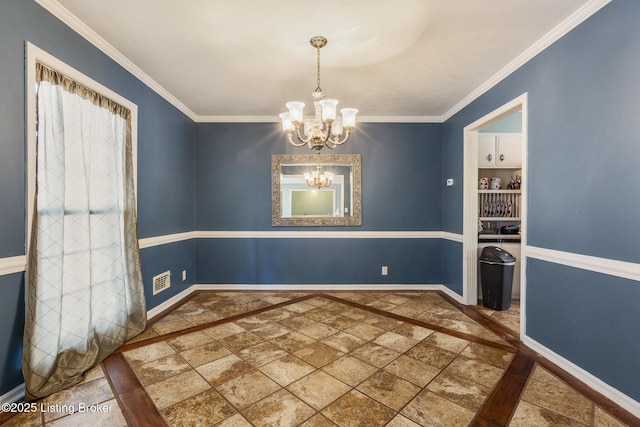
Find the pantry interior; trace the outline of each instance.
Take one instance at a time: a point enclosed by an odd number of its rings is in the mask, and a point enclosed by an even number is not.
[[[478,184],[478,257],[486,246],[496,246],[508,252],[516,258],[512,289],[512,300],[520,300],[521,241],[522,188],[524,184],[522,178],[522,111],[517,111],[478,130],[478,160],[477,164]],[[482,287],[478,287],[480,299]]]

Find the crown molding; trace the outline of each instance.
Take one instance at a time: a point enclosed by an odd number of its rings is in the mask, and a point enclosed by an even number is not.
[[[364,116],[362,117],[358,117],[357,121],[361,123],[367,122],[372,123],[442,123],[443,121],[442,116]]]
[[[484,83],[460,101],[442,116],[442,122],[446,121],[514,72],[551,45],[590,17],[612,0],[592,0],[576,11],[568,18],[557,26],[509,63]]]
[[[481,85],[446,112],[440,116],[365,116],[357,118],[359,123],[443,123],[467,106],[525,64],[534,57],[595,13],[612,0],[592,0],[578,10],[548,33]],[[234,123],[279,122],[278,116],[201,116],[196,114],[126,57],[63,6],[56,0],[34,0],[40,5],[75,31],[157,93],[192,120],[199,123]]]
[[[199,123],[278,123],[281,121],[279,117],[275,116],[197,116],[195,121]]]
[[[174,96],[109,43],[57,1],[55,0],[34,0],[41,6],[92,44],[98,49],[121,66],[179,110],[192,120],[196,122],[198,116],[179,100]]]
[[[443,123],[442,116],[358,116],[357,123]],[[280,123],[280,118],[276,116],[197,116],[195,121],[199,123]]]

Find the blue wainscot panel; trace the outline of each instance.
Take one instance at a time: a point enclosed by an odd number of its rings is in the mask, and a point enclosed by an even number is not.
[[[640,402],[640,373],[638,362],[640,351],[640,334],[637,327],[640,323],[640,283],[633,281],[529,258],[527,269],[527,335],[551,350],[574,363],[634,399]]]
[[[146,248],[141,250],[141,259],[147,310],[154,308],[168,299],[183,291],[194,284],[196,275],[195,252],[195,241],[191,239],[189,240],[167,244]],[[170,287],[154,296],[153,293],[153,277],[167,271],[171,271]],[[187,270],[187,279],[183,282],[182,277],[183,270]]]
[[[25,308],[24,277],[23,273],[8,274],[0,277],[0,322],[2,329],[0,336],[0,395],[7,393],[24,382],[22,374],[22,337],[24,329]]]
[[[443,240],[442,243],[442,255],[443,259],[442,268],[443,284],[448,288],[459,295],[463,295],[463,287],[462,283],[463,279],[462,275],[463,259],[463,246],[462,242]]]
[[[333,239],[315,238],[249,239],[197,239],[197,262],[198,268],[197,283],[206,284],[405,284],[441,284],[441,239]],[[382,276],[380,268],[384,265],[388,266],[388,276]]]

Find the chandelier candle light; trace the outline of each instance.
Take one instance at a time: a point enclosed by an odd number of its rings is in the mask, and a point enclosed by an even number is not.
[[[317,87],[313,93],[315,112],[315,117],[304,119],[303,114],[304,102],[292,101],[285,103],[289,111],[280,114],[284,131],[286,132],[288,140],[291,144],[297,147],[307,145],[309,149],[315,149],[318,153],[325,146],[332,149],[347,142],[355,125],[355,117],[358,111],[354,108],[341,108],[342,119],[336,119],[336,107],[339,101],[335,99],[325,98],[325,94],[320,87],[320,49],[327,44],[327,38],[320,36],[315,36],[310,39],[310,44],[317,49]],[[294,141],[293,136],[294,130],[299,142]],[[300,128],[301,123],[304,127],[302,134]]]

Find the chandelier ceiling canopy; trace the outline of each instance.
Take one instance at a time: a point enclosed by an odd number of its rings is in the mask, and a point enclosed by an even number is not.
[[[304,103],[299,101],[292,101],[285,103],[289,111],[280,114],[284,130],[290,143],[295,146],[307,145],[309,149],[314,149],[319,152],[325,146],[332,149],[347,142],[355,125],[355,118],[358,110],[354,108],[341,108],[342,118],[336,118],[336,107],[339,101],[337,99],[325,98],[325,94],[320,86],[320,49],[327,44],[327,39],[322,36],[315,36],[311,38],[310,43],[317,50],[317,86],[312,95],[314,100],[315,116],[311,118],[304,118],[303,113]],[[295,132],[297,141],[292,137]]]

